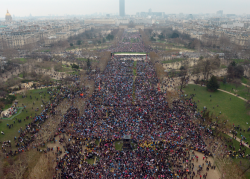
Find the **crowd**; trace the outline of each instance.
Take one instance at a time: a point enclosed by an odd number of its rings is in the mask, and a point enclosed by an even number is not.
[[[4,142],[2,148],[7,156],[16,154],[26,150],[31,146],[40,151],[39,146],[45,146],[45,142],[39,145],[30,144],[36,137],[43,123],[52,115],[56,115],[56,107],[63,99],[67,98],[74,102],[74,99],[82,98],[86,99],[84,113],[72,105],[61,118],[53,139],[54,143],[57,135],[65,134],[69,138],[61,137],[59,141],[64,147],[65,152],[63,155],[61,149],[57,148],[58,153],[55,171],[60,173],[60,178],[66,179],[71,178],[187,178],[192,179],[198,176],[201,178],[206,178],[208,173],[204,174],[204,170],[215,169],[213,165],[207,161],[207,157],[216,150],[216,146],[212,147],[212,152],[205,143],[206,138],[212,141],[214,137],[212,130],[194,122],[193,119],[198,114],[195,114],[195,101],[192,100],[192,96],[186,97],[183,101],[180,99],[173,102],[170,107],[166,99],[166,93],[161,90],[154,66],[145,56],[141,57],[130,56],[113,56],[108,63],[104,72],[91,76],[95,83],[95,89],[91,97],[85,98],[86,90],[78,87],[76,89],[70,88],[63,88],[53,91],[47,91],[51,96],[51,102],[47,104],[41,114],[34,117],[32,122],[23,129],[20,130],[20,136],[14,139],[17,151],[6,150],[6,148],[11,147],[11,141]],[[132,50],[138,52],[148,50],[143,45],[139,33],[130,34],[126,31],[123,36],[127,40],[133,37],[140,40],[135,44],[126,44],[127,42],[120,43],[112,52]],[[116,150],[116,142],[121,142],[127,136],[131,136],[130,143],[132,149]],[[200,152],[207,166],[200,166],[196,170],[193,162],[198,161],[198,157],[193,151]],[[163,82],[173,89],[176,83],[171,77]],[[89,143],[97,140],[101,142],[97,146]],[[94,165],[89,164],[88,160],[94,158]],[[45,152],[55,150],[52,148],[47,148]],[[77,81],[79,77],[75,76],[73,81]],[[239,153],[244,155],[244,150]]]
[[[188,152],[191,149],[201,152],[206,157],[211,155],[201,135],[205,127],[193,123],[188,114],[193,112],[180,100],[173,103],[174,108],[169,108],[165,98],[164,93],[157,89],[158,82],[155,70],[152,63],[142,59],[135,62],[131,57],[123,57],[121,60],[114,57],[108,64],[104,72],[95,78],[96,89],[91,98],[88,99],[83,116],[79,116],[78,108],[69,109],[58,129],[63,130],[76,142],[72,143],[67,143],[66,148],[67,153],[58,160],[56,169],[61,171],[61,178],[123,178],[127,177],[132,178],[173,178],[174,176],[185,177],[193,178],[199,172],[194,170],[192,162],[195,157]],[[90,153],[82,148],[86,140],[89,141],[99,139],[101,140],[100,146],[95,146],[90,154],[96,156],[96,165],[91,165],[87,163]],[[115,141],[121,141],[125,135],[129,135],[135,143],[132,150],[127,150],[119,151],[115,150]]]
[[[31,117],[31,121],[23,128],[21,127],[18,131],[20,136],[14,137],[14,141],[9,140],[5,141],[1,141],[2,145],[2,150],[4,154],[5,152],[6,157],[11,156],[13,156],[17,154],[28,150],[29,148],[33,147],[45,146],[46,141],[41,142],[43,143],[36,144],[35,146],[31,143],[37,138],[38,133],[42,126],[48,118],[54,116],[56,113],[56,108],[58,104],[66,98],[67,98],[73,101],[76,98],[85,98],[86,96],[86,89],[84,88],[77,88],[73,90],[67,87],[63,87],[59,89],[56,88],[47,90],[47,93],[50,97],[50,101],[49,103],[45,103],[41,96],[41,99],[43,103],[43,109],[41,113],[36,115],[33,117]],[[21,123],[21,122],[26,120],[30,120],[30,115],[25,118],[21,119],[17,116],[14,120],[13,118],[13,124],[7,124],[8,130],[12,130],[13,125],[17,122]],[[11,143],[14,143],[15,148],[14,149],[11,147]],[[76,75],[75,77],[74,75],[73,79],[77,79]],[[24,96],[22,97],[26,97],[28,96]],[[25,106],[24,104],[24,108],[25,110]]]

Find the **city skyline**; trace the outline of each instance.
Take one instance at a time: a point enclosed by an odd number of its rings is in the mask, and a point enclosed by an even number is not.
[[[28,16],[31,14],[34,16],[43,16],[56,15],[60,16],[69,15],[87,15],[97,13],[99,14],[102,13],[119,14],[119,0],[94,0],[90,1],[86,0],[81,1],[79,0],[74,0],[70,1],[66,0],[58,1],[60,0],[35,0],[37,1],[29,0],[5,0],[1,3],[0,12],[0,16],[2,19],[5,15],[8,8],[10,14],[17,16]],[[188,14],[211,13],[215,13],[219,10],[223,10],[224,14],[250,14],[248,8],[250,5],[250,1],[244,0],[228,0],[230,1],[223,0],[217,1],[213,0],[209,1],[205,0],[200,1],[196,0],[192,0],[188,1],[182,0],[175,1],[171,0],[166,1],[162,0],[154,0],[156,1],[148,0],[145,1],[141,0],[137,0],[136,2],[132,0],[126,0],[125,8],[127,15],[134,15],[138,12],[147,12],[151,8],[155,12],[164,12],[167,14],[177,14],[181,13]]]

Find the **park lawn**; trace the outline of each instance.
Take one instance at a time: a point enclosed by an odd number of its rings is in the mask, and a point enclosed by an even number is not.
[[[233,158],[233,162],[240,168],[241,172],[245,171],[245,170],[249,165],[249,160],[244,158]],[[235,146],[235,151],[238,151],[240,147],[240,143],[237,140],[233,139],[227,135],[225,133],[224,136],[225,137],[228,139],[232,139],[233,143],[234,148]],[[250,170],[249,170],[244,174],[247,177],[245,178],[250,178]],[[250,149],[248,148],[246,148],[246,153],[244,153],[249,155],[250,153]],[[232,145],[230,144],[232,143],[226,142],[228,146],[229,144]],[[242,165],[240,165],[240,160],[242,163]],[[231,150],[229,147],[228,150]]]
[[[232,139],[233,143],[234,148],[235,146],[235,151],[238,151],[240,147],[240,142],[239,142],[226,134],[223,134],[224,137],[228,139]],[[245,147],[243,148],[246,148],[246,153],[244,153],[250,155],[250,149]],[[232,143],[226,142],[227,146],[228,145]],[[229,147],[228,150],[231,150]]]
[[[100,139],[96,139],[95,142],[96,146],[99,146],[100,142]]]
[[[122,151],[123,143],[122,141],[115,141],[115,149],[119,151]]]
[[[225,65],[221,65],[220,69],[221,68],[223,69],[226,68],[228,67]]]
[[[13,104],[8,104],[4,106],[3,110],[9,109],[12,105]]]
[[[137,61],[134,61],[133,71],[133,75],[136,76],[137,74],[136,68],[137,64]]]
[[[15,118],[11,120],[6,119],[0,120],[1,121],[0,126],[0,131],[4,131],[5,135],[0,135],[0,141],[4,141],[9,140],[13,141],[15,135],[17,138],[19,135],[18,131],[20,128],[21,126],[24,130],[26,124],[30,123],[32,120],[30,117],[29,119],[24,121],[23,119],[27,117],[25,116],[30,116],[34,117],[36,113],[37,115],[41,113],[42,109],[41,108],[42,102],[40,97],[39,92],[45,92],[45,99],[43,98],[44,101],[47,102],[49,101],[50,96],[47,92],[47,88],[42,88],[44,89],[40,89],[27,91],[27,98],[22,98],[22,94],[18,94],[16,95],[18,102],[18,106],[21,107],[23,103],[26,107],[26,110],[23,110],[23,112],[15,117],[18,119],[21,119],[22,121],[23,122],[19,123],[16,121],[15,120],[15,125],[14,122]],[[13,124],[14,124],[13,126],[10,130],[7,126],[7,124]],[[35,110],[38,106],[39,108],[40,109],[36,112],[35,111]],[[39,98],[38,101],[34,98],[37,97]],[[32,99],[29,98],[30,94],[32,97]],[[36,104],[33,106],[33,101]],[[32,105],[33,107],[33,111],[32,109]],[[42,96],[44,95],[42,94],[41,94]],[[27,109],[27,113],[26,111]]]
[[[95,164],[94,163],[94,159],[86,159],[86,162],[91,165]]]
[[[79,71],[69,71],[71,72],[66,72],[67,74],[74,75],[79,75]]]
[[[58,72],[67,72],[72,71],[72,68],[63,66],[62,67]]]
[[[184,60],[184,58],[175,58],[177,59],[169,60],[162,61],[162,63],[172,63],[179,62]]]
[[[248,112],[245,107],[245,102],[237,97],[220,91],[215,92],[211,92],[207,91],[206,87],[202,87],[198,85],[189,84],[185,89],[184,87],[184,94],[196,94],[193,100],[197,103],[198,110],[200,111],[204,110],[203,109],[205,105],[209,111],[215,115],[219,115],[220,112],[226,116],[227,116],[230,123],[236,125],[234,126],[240,125],[241,128],[247,130],[250,124],[250,117],[248,114]],[[245,134],[242,130],[242,135],[244,135],[247,139],[246,141],[250,143],[249,137],[250,139],[249,133],[245,132]],[[238,133],[237,137],[239,137],[239,130]],[[200,102],[197,101],[200,100]],[[211,94],[211,99],[210,97]],[[231,97],[231,102],[230,100]]]
[[[23,73],[22,73],[18,75],[20,78],[23,78]]]
[[[233,59],[233,62],[234,60],[236,64],[240,64],[244,62],[245,61],[247,60],[245,59]]]
[[[241,80],[242,83],[247,84],[250,82],[249,79],[248,79],[244,77],[242,77]]]
[[[20,61],[25,63],[27,60],[24,58],[20,58]]]
[[[242,97],[246,99],[249,99],[250,97],[250,88],[247,87],[243,85],[239,85],[237,88],[236,85],[232,83],[227,83],[225,84],[221,82],[220,85],[220,89],[230,92],[234,94],[238,94],[241,98]]]

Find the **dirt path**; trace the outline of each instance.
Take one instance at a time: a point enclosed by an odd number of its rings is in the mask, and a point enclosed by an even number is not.
[[[242,143],[245,147],[250,148],[248,144],[247,144],[242,141]],[[234,137],[234,139],[238,141],[239,142],[241,142],[241,139],[237,137]],[[233,136],[232,134],[228,133],[227,134],[227,135],[233,138]]]
[[[240,99],[245,100],[243,101],[248,101],[244,98],[239,96],[227,91],[220,89],[218,89],[219,91],[224,92],[237,97]],[[193,84],[195,83],[190,81],[188,84]],[[203,87],[205,87],[204,85]],[[197,84],[196,83],[196,85],[197,85]],[[200,85],[199,84],[199,86],[200,86]]]
[[[203,163],[204,165],[203,169],[204,168],[201,173],[201,175],[206,174],[207,172],[207,176],[206,179],[220,179],[221,177],[220,171],[219,173],[217,166],[215,170],[210,168],[209,167],[209,171],[205,171],[207,170],[205,169],[207,165],[206,164],[205,160],[203,160],[203,156],[204,156],[202,153],[198,152],[195,151],[195,155],[199,156],[198,157],[198,161],[197,163],[195,159],[194,162],[194,167],[195,173],[197,173],[196,169],[198,169],[200,164],[202,167]],[[212,165],[214,162],[213,158],[209,156],[207,160],[211,162]],[[193,178],[199,178],[199,176],[195,177]]]
[[[244,98],[239,96],[224,90],[220,89],[218,89],[218,90],[229,94],[237,97],[240,99],[245,100],[243,101],[248,101]]]
[[[243,86],[250,87],[250,86],[244,83],[241,83]]]

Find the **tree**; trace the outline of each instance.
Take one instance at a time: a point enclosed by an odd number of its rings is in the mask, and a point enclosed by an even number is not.
[[[165,38],[165,37],[162,32],[159,36],[158,34],[158,38],[161,40],[164,40]]]
[[[106,39],[104,37],[102,40],[102,43],[106,43]]]
[[[110,41],[114,39],[114,35],[110,34],[108,34],[106,38],[106,39]]]
[[[186,69],[183,65],[181,68],[181,75],[180,73],[181,77],[181,87],[180,91],[182,92],[183,87],[186,85],[187,85],[188,82],[187,77],[188,79],[187,74],[188,74]]]
[[[79,69],[79,65],[73,64],[70,66],[74,69]]]
[[[234,61],[229,64],[235,67],[236,66],[236,62]]]
[[[175,32],[171,35],[170,39],[171,38],[179,38],[179,34]]]
[[[54,70],[59,72],[60,71],[62,70],[62,65],[63,64],[59,63],[55,65],[54,66]]]
[[[90,69],[91,67],[91,63],[89,57],[87,60],[87,68]]]
[[[242,78],[244,74],[244,69],[242,65],[237,65],[235,68],[235,77],[238,78]]]
[[[78,40],[77,43],[78,47],[79,46],[82,44],[81,40]]]
[[[45,85],[48,85],[50,81],[50,79],[51,79],[49,75],[43,75],[41,79],[41,81],[45,83]]]
[[[207,85],[207,89],[211,91],[217,91],[217,90],[219,87],[219,85],[216,77],[214,76],[213,75],[209,81],[208,81]]]
[[[70,46],[73,47],[74,46],[73,43],[70,43]]]
[[[156,41],[153,36],[150,38],[150,41]]]
[[[235,79],[231,82],[236,86],[236,90],[240,85],[241,87],[241,80],[239,79]]]
[[[227,71],[228,77],[231,79],[238,78],[242,78],[244,74],[244,69],[242,65],[240,65],[234,66],[236,65],[235,62],[233,62],[228,66]]]

